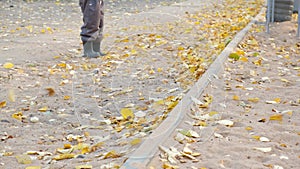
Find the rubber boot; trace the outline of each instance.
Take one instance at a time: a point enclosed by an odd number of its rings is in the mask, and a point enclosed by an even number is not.
[[[84,52],[83,53],[83,57],[94,58],[96,58],[100,56],[100,54],[94,51],[93,48],[93,42],[91,41],[86,41],[88,42],[84,42],[83,45]]]
[[[101,41],[99,38],[94,41],[93,42],[93,50],[101,56],[105,56],[106,54],[101,52]]]

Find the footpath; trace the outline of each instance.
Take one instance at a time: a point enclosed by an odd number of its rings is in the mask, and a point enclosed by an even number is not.
[[[80,14],[77,3],[68,3],[58,2],[32,9],[30,5],[21,6],[20,10],[4,9],[15,12],[11,15],[4,13],[8,22],[9,16],[18,17],[17,21],[4,26],[0,33],[4,40],[0,44],[1,50],[0,75],[0,134],[1,138],[0,153],[0,168],[24,168],[28,167],[45,168],[150,168],[187,168],[191,167],[216,168],[239,168],[235,163],[240,150],[219,152],[226,149],[220,145],[203,148],[203,144],[216,144],[223,140],[238,146],[237,142],[232,142],[231,130],[243,129],[257,140],[266,137],[272,141],[266,142],[274,145],[276,140],[260,133],[256,133],[256,118],[260,117],[258,124],[278,124],[278,131],[283,131],[280,127],[286,121],[285,114],[289,115],[289,124],[295,125],[286,131],[294,134],[298,131],[294,114],[297,107],[274,109],[275,113],[283,113],[283,116],[269,116],[263,113],[273,113],[273,109],[252,113],[253,104],[263,104],[261,108],[266,108],[263,101],[268,101],[268,106],[279,105],[298,105],[297,96],[284,94],[289,90],[279,90],[280,84],[275,87],[277,96],[268,99],[263,96],[250,96],[250,91],[261,94],[262,84],[273,82],[272,76],[262,76],[277,66],[270,64],[272,53],[259,53],[264,51],[273,52],[277,50],[284,54],[276,54],[277,59],[288,60],[277,63],[293,67],[288,72],[283,65],[278,70],[285,72],[284,77],[280,78],[279,82],[293,87],[290,92],[298,90],[299,82],[293,75],[298,71],[299,61],[295,60],[299,47],[299,41],[290,34],[291,39],[282,39],[283,43],[292,43],[278,46],[274,34],[265,35],[262,26],[256,28],[267,44],[259,44],[259,36],[250,36],[245,43],[240,45],[241,49],[231,56],[231,60],[224,67],[227,72],[224,76],[217,74],[213,77],[220,81],[209,78],[210,88],[205,89],[203,97],[197,89],[192,91],[200,95],[191,100],[196,104],[190,113],[190,99],[188,104],[181,102],[190,89],[205,72],[225,47],[229,45],[236,33],[243,29],[261,9],[263,2],[254,0],[237,2],[231,0],[209,1],[190,0],[184,2],[160,7],[137,13],[122,13],[106,15],[105,38],[103,44],[104,51],[108,52],[108,56],[97,59],[85,59],[80,57],[81,49],[79,38],[75,37],[81,24],[78,20]],[[158,127],[164,120],[173,121],[169,114],[174,109],[180,111],[180,119],[174,119],[176,124],[164,129]],[[172,154],[176,147],[179,152],[188,142],[195,153],[184,151],[185,155],[175,152],[175,156],[155,153],[160,149]],[[296,166],[296,161],[300,159],[288,154],[283,154],[280,158],[292,160],[291,166]],[[140,156],[135,156],[147,142],[151,150]],[[267,166],[284,165],[267,161],[275,155],[271,154],[262,165]],[[245,111],[230,109],[230,104],[234,99],[234,104],[239,104]],[[173,140],[173,136],[178,134],[172,131],[179,125],[181,132],[177,139],[182,143]],[[280,149],[285,145],[296,154],[299,149],[290,146],[289,142],[282,142]],[[151,133],[162,135],[166,132],[171,136],[166,135],[163,140],[155,139]],[[249,116],[253,125],[245,124],[242,120]],[[33,18],[25,21],[21,18],[28,14],[33,14]],[[294,31],[295,23],[291,22],[287,32]],[[247,80],[254,83],[249,88],[246,84]],[[259,157],[249,155],[249,159],[260,159]],[[256,146],[255,150],[260,151],[262,147]],[[238,94],[230,93],[241,89]],[[172,152],[166,151],[173,145]],[[272,120],[281,117],[283,120]],[[254,68],[249,70],[251,63]],[[229,153],[238,154],[234,156]]]

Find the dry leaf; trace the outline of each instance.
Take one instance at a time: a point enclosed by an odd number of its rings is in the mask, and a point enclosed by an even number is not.
[[[269,147],[264,148],[254,147],[254,149],[259,151],[267,153],[267,152],[271,152],[273,150],[271,149],[273,148]]]
[[[270,116],[270,119],[268,120],[278,121],[282,121],[283,119],[283,115],[281,114],[277,114],[279,115],[274,115]]]
[[[248,131],[252,130],[253,128],[251,126],[247,126],[245,129]]]
[[[24,117],[22,112],[16,112],[18,113],[13,113],[12,116],[12,118],[14,118],[21,121]]]
[[[75,169],[92,169],[93,168],[92,165],[82,165],[78,166],[75,166]]]
[[[259,98],[255,97],[256,98],[249,98],[248,101],[256,103],[259,101]]]
[[[123,108],[122,110],[121,108],[121,113],[122,117],[126,120],[130,120],[134,119],[134,114],[132,110],[128,108]]]
[[[15,94],[13,89],[9,89],[8,92],[8,98],[10,102],[15,102],[16,98],[15,100]]]
[[[26,169],[42,169],[42,167],[40,166],[30,166],[28,167],[24,168]]]
[[[14,64],[9,62],[5,62],[7,63],[4,63],[3,68],[8,69],[10,69],[14,67]]]
[[[240,100],[239,96],[235,95],[233,96],[233,100],[237,100],[236,101]]]
[[[179,129],[178,132],[188,137],[199,138],[200,136],[198,133],[192,130]]]
[[[2,101],[1,103],[0,101],[0,108],[2,108],[6,106],[6,101]]]
[[[117,152],[113,150],[111,151],[106,153],[103,158],[105,159],[110,158],[116,158],[121,157],[121,155],[117,153],[115,153]]]
[[[186,138],[186,136],[180,133],[177,133],[175,137],[174,138],[175,140],[182,144],[183,142]]]
[[[164,169],[177,169],[180,167],[173,165],[172,165],[168,163],[164,163],[162,167]]]
[[[265,137],[261,137],[258,139],[262,142],[269,142],[271,141],[267,138]]]
[[[48,95],[51,96],[52,96],[56,93],[55,92],[53,88],[46,88],[47,92],[48,90]]]
[[[45,112],[49,109],[47,108],[49,107],[45,106],[39,109],[38,110],[38,111],[43,112]]]
[[[53,158],[53,160],[58,160],[56,161],[67,159],[75,158],[75,154],[60,154],[58,155]]]
[[[32,161],[29,155],[25,154],[17,156],[16,157],[16,158],[19,164],[31,164],[32,162]]]
[[[234,125],[234,122],[230,120],[219,120],[221,121],[217,121],[216,123],[221,124],[226,126],[231,127]]]
[[[139,138],[138,138],[131,140],[130,143],[132,146],[136,145],[141,143],[142,140]]]
[[[66,95],[62,98],[65,100],[68,100],[72,97],[67,95]]]

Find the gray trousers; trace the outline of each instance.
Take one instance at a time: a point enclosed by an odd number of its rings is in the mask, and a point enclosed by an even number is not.
[[[82,42],[84,43],[88,41],[101,41],[103,37],[104,17],[104,13],[103,8],[104,4],[103,0],[79,0],[79,4],[81,8],[81,10],[83,14],[83,24],[81,28],[81,32],[80,34]]]

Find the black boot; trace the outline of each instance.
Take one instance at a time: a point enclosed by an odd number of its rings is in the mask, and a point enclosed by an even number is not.
[[[84,52],[83,53],[83,57],[94,58],[96,58],[100,56],[100,54],[94,51],[93,48],[93,42],[91,41],[86,41],[88,42],[84,42],[83,45]]]
[[[105,56],[106,54],[101,52],[101,41],[99,38],[94,41],[93,42],[93,50],[101,56]]]

